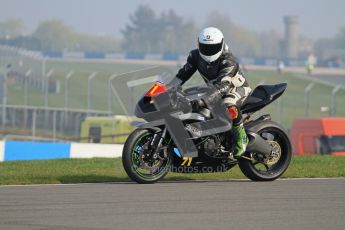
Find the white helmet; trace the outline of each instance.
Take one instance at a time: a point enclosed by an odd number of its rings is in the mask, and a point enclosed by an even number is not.
[[[200,33],[198,37],[198,43],[200,56],[206,61],[210,63],[217,60],[221,55],[223,50],[224,44],[224,37],[222,32],[218,29],[214,27],[210,27],[203,29]]]

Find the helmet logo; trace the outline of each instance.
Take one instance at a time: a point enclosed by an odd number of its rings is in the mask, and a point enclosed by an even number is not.
[[[213,41],[213,38],[212,40],[210,35],[206,35],[206,38],[202,39],[205,41]]]

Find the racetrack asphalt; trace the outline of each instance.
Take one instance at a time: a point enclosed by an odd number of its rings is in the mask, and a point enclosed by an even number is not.
[[[125,229],[153,230],[158,229],[263,229],[268,230],[305,229],[344,229],[345,223],[345,177],[336,179],[303,179],[279,180],[272,182],[252,182],[245,180],[217,181],[164,182],[151,185],[141,185],[133,183],[122,183],[22,186],[0,186],[0,230],[27,229],[62,229],[66,230]]]

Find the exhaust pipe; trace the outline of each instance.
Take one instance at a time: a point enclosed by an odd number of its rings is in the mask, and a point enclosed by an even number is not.
[[[254,152],[262,154],[266,156],[270,155],[272,153],[273,149],[271,145],[264,139],[259,135],[253,132],[248,132],[247,135],[249,138],[249,144],[247,145],[246,152]]]

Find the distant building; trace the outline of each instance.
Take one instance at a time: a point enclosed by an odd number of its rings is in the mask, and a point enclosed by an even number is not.
[[[284,57],[286,58],[293,59],[297,59],[299,55],[299,20],[297,16],[286,16],[284,17],[285,29],[285,38],[283,43],[284,45]]]

